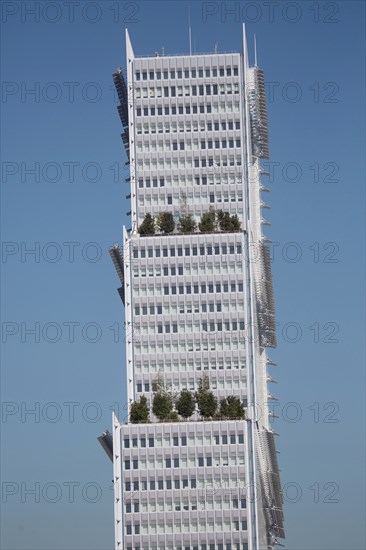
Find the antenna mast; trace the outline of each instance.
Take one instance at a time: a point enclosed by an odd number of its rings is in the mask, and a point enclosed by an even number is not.
[[[257,49],[256,40],[256,36],[254,33],[254,49],[255,63],[255,67],[257,67]]]
[[[188,7],[188,11],[189,29],[189,49],[190,57],[192,54],[192,41],[191,24],[190,11],[190,7]]]

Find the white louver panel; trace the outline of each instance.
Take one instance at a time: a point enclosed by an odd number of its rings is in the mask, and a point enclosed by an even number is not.
[[[250,122],[251,131],[252,151],[253,156],[260,158],[269,159],[268,136],[268,122],[266,106],[264,79],[263,70],[256,67],[248,69],[250,79],[249,88],[247,92],[249,102]]]

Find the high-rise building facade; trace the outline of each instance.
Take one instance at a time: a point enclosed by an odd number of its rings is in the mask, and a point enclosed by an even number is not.
[[[267,221],[261,216],[264,209],[261,158],[268,158],[268,138],[263,73],[257,66],[249,67],[245,31],[242,53],[136,57],[126,30],[127,76],[119,69],[113,75],[120,102],[118,109],[123,127],[122,139],[127,151],[130,174],[131,228],[123,228],[122,247],[115,245],[110,252],[121,282],[119,292],[125,307],[126,345],[126,372],[129,409],[145,395],[150,411],[149,422],[122,423],[114,415],[112,436],[102,436],[101,441],[113,460],[115,496],[115,548],[127,550],[255,550],[271,548],[284,536],[282,501],[274,434],[270,424],[269,400],[273,399],[268,386],[273,380],[268,372],[267,348],[276,346],[274,312],[268,241],[261,230]],[[216,413],[203,419],[198,409],[187,419],[175,416],[161,421],[151,410],[157,384],[174,397],[187,388],[194,396],[204,379],[219,404],[229,396],[244,409],[244,415]],[[168,227],[160,222],[163,213],[173,214],[174,225]],[[145,230],[149,215],[155,219],[156,230]],[[172,217],[166,216],[165,222],[171,225]],[[182,218],[189,221],[188,227],[182,225]]]

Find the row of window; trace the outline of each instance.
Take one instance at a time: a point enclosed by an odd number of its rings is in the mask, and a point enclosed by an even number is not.
[[[144,188],[173,187],[175,188],[184,186],[185,187],[189,187],[194,185],[198,186],[215,185],[238,185],[242,184],[242,177],[241,173],[233,173],[229,174],[213,173],[215,174],[199,175],[195,176],[189,175],[184,175],[169,177],[171,176],[156,178],[157,177],[149,178],[150,177],[143,178],[139,178],[138,183],[139,189]],[[198,167],[199,165],[199,160],[197,159]]]
[[[197,266],[174,266],[168,267],[154,266],[140,269],[136,268],[133,269],[133,277],[136,278],[140,277],[144,278],[149,277],[171,276],[192,274],[193,268],[195,274],[205,275],[210,274],[216,274],[241,273],[243,269],[243,265],[241,261],[229,264],[225,263],[221,264],[201,264]]]
[[[234,390],[238,390],[240,389],[243,393],[243,388],[247,387],[246,386],[246,377],[245,375],[240,379],[236,377],[234,378],[226,373],[225,378],[217,378],[212,376],[210,380],[212,390],[224,390],[229,391]],[[174,380],[173,384],[168,381],[172,391],[177,392],[187,388],[191,391],[195,391],[197,388],[194,381],[188,381],[184,378],[181,383]],[[137,393],[142,393],[145,386],[150,388],[150,384],[144,384],[140,383],[136,385]],[[176,370],[172,370],[165,369],[163,373],[168,374],[171,372],[177,372]],[[151,373],[155,372],[152,369]],[[162,372],[161,371],[155,371],[156,372]],[[150,390],[144,390],[144,392]]]
[[[242,282],[232,282],[230,283],[224,283],[193,285],[166,285],[162,288],[161,284],[149,285],[149,287],[136,285],[133,287],[134,297],[155,296],[153,297],[177,295],[187,295],[203,293],[229,293],[244,292],[244,286]]]
[[[169,306],[156,305],[142,306],[135,306],[134,311],[136,316],[154,315],[165,314],[190,314],[194,313],[221,312],[240,312],[244,311],[244,301],[236,301],[224,303],[224,310],[221,302],[213,303],[182,304]]]
[[[163,371],[167,373],[178,373],[207,370],[234,370],[245,369],[245,362],[238,360],[240,359],[232,359],[221,360],[219,359],[205,360],[201,361],[197,359],[193,362],[183,360],[172,363],[167,360],[162,364],[156,363],[152,358],[151,362],[136,363],[135,368],[137,373],[145,373],[145,374]],[[194,389],[194,386],[189,389]]]
[[[240,120],[226,120],[210,122],[212,121],[200,121],[194,120],[192,121],[171,122],[160,123],[156,125],[155,123],[141,125],[140,123],[136,127],[137,135],[145,134],[153,134],[191,132],[196,132],[200,131],[204,132],[209,131],[213,131],[240,130]]]
[[[209,456],[205,457],[201,456],[197,458],[186,458],[182,459],[176,458],[155,459],[157,460],[151,459],[147,460],[143,459],[138,460],[136,459],[130,460],[128,459],[124,461],[124,466],[125,470],[138,469],[144,469],[148,468],[150,469],[167,468],[167,469],[183,467],[212,467],[243,465],[244,463],[244,456],[235,454],[229,456],[215,457]]]
[[[207,194],[207,190],[201,193],[197,193],[193,196],[191,195],[187,196],[187,205],[204,205],[216,203],[226,203],[230,202],[234,203],[239,202],[243,202],[243,195],[241,191],[237,192],[233,191],[229,193],[227,192],[220,192]],[[138,202],[139,206],[163,205],[163,204],[180,206],[181,202],[180,197],[176,196],[168,195],[165,197],[146,195],[139,197]],[[199,214],[197,218],[200,218]]]
[[[180,520],[173,523],[162,525],[157,525],[156,523],[142,524],[140,527],[140,523],[130,524],[126,524],[126,534],[128,535],[153,534],[158,532],[168,534],[173,533],[206,532],[237,531],[242,530],[247,532],[247,521],[220,521],[218,520],[206,523],[201,520],[199,523],[191,522],[184,524]]]
[[[215,352],[220,351],[229,352],[245,350],[245,340],[242,338],[238,338],[237,333],[229,333],[223,341],[218,340],[218,335],[215,335],[212,341],[204,340],[194,342],[190,340],[177,342],[164,341],[164,343],[157,343],[154,341],[140,343],[140,337],[138,334],[136,339],[132,337],[127,341],[135,341],[135,349],[136,355],[141,354],[149,354],[162,353],[169,354],[173,353],[202,352],[213,351]]]
[[[243,292],[243,286],[244,286],[242,282],[233,282],[229,283],[220,283],[212,284],[214,283],[204,284],[197,285],[199,284],[190,285],[192,284],[182,285],[163,285],[163,295],[173,295],[177,294],[181,295],[183,294],[190,295],[188,294],[210,293],[214,293]]]
[[[223,66],[219,67],[192,68],[172,69],[156,69],[144,70],[135,72],[135,81],[160,80],[173,79],[213,77],[225,77],[238,76],[238,66]]]
[[[148,325],[146,334],[155,331],[159,334],[199,332],[202,330],[204,332],[216,332],[245,330],[245,325],[244,321],[206,322],[205,321],[201,323],[169,323],[153,325],[155,324]]]
[[[139,249],[133,246],[133,258],[135,259],[139,258],[166,257],[172,257],[179,256],[177,257],[188,256],[206,256],[217,255],[238,254],[242,254],[242,247],[241,243],[233,244],[224,244],[207,244],[198,246],[194,245],[179,246],[163,247],[148,248],[147,250],[142,247]]]
[[[161,479],[157,480],[153,479],[140,481],[125,481],[125,491],[128,492],[134,491],[157,490],[161,490],[168,489],[166,490],[179,489],[189,489],[187,488],[196,489],[197,487],[197,479],[193,477],[189,479],[187,478],[182,479],[178,478],[174,479],[167,479],[165,480]]]
[[[166,322],[165,324],[161,323],[156,324],[153,322],[140,324],[135,322],[132,327],[128,327],[127,332],[127,337],[134,337],[136,341],[140,335],[149,335],[150,337],[155,334],[186,334],[195,333],[201,334],[207,332],[216,332],[245,331],[245,325],[244,321],[233,320],[229,320],[208,321],[205,320],[201,322],[197,321],[185,320],[177,323],[173,322],[173,323]]]
[[[240,113],[240,105],[238,101],[221,101],[220,103],[210,104],[179,105],[161,106],[154,106],[136,107],[136,117],[147,116],[179,115],[198,114],[211,114]]]
[[[220,543],[216,544],[214,543],[210,544],[175,546],[170,546],[165,544],[163,546],[159,546],[152,544],[143,548],[138,545],[133,546],[127,546],[125,550],[248,550],[248,543]]]
[[[208,501],[204,500],[193,500],[189,501],[181,500],[178,502],[174,503],[170,501],[151,501],[147,502],[127,501],[125,504],[125,509],[126,513],[166,512],[177,511],[182,511],[213,510],[222,510],[239,509],[239,504],[241,509],[246,509],[247,505],[246,498],[242,498],[239,500],[238,498]]]
[[[214,489],[219,487],[223,490],[224,488],[229,489],[239,489],[243,487],[243,482],[238,480],[237,474],[230,477],[224,475],[215,477],[206,476],[208,479],[198,479],[195,477],[186,478],[160,479],[157,480],[153,479],[145,480],[125,481],[125,491],[128,492],[163,490],[198,489],[196,488],[207,490],[209,485]]]
[[[180,151],[191,151],[209,149],[214,149],[240,148],[241,146],[241,139],[218,139],[212,140],[188,140],[177,142],[173,141],[173,142],[168,141],[154,142],[147,141],[143,143],[138,141],[136,148],[138,153],[144,152],[155,152]]]
[[[138,169],[151,171],[158,170],[164,170],[193,169],[193,162],[195,167],[212,167],[214,171],[222,172],[222,168],[238,166],[241,166],[241,155],[226,157],[228,156],[214,157],[216,158],[208,157],[196,158],[180,156],[172,159],[168,157],[162,156],[158,158],[146,158],[137,160]],[[226,169],[223,173],[227,173]]]
[[[234,83],[212,84],[208,84],[176,86],[153,87],[155,86],[147,87],[136,87],[133,92],[135,100],[152,98],[185,97],[209,96],[239,94],[239,82]]]
[[[174,436],[166,435],[163,437],[150,437],[148,438],[144,437],[136,438],[138,437],[126,438],[123,439],[123,445],[125,449],[142,447],[140,448],[153,447],[165,447],[169,448],[172,446],[176,447],[181,446],[195,446],[216,444],[214,445],[240,444],[244,444],[244,434],[240,433],[238,434],[233,433],[229,434],[218,434],[210,435],[212,434],[202,435],[200,434],[188,436],[185,435],[181,436]]]

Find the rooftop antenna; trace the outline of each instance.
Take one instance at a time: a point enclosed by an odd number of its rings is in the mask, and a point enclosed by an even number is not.
[[[218,43],[215,43],[214,50],[215,54],[217,54],[218,50]]]
[[[190,57],[192,54],[192,38],[191,25],[190,10],[190,6],[188,7],[188,11],[189,29],[189,49]]]
[[[256,40],[256,36],[254,33],[254,49],[255,63],[255,67],[257,67],[257,51]]]

